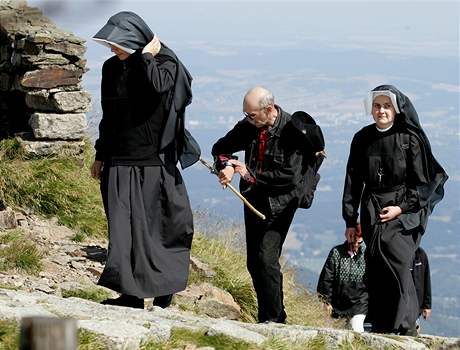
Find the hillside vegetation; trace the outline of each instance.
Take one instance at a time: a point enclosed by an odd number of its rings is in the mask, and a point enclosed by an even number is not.
[[[24,211],[45,217],[56,217],[59,223],[72,229],[75,233],[74,240],[79,241],[88,238],[106,238],[106,223],[98,183],[89,177],[89,169],[93,156],[88,146],[82,159],[58,158],[34,159],[25,159],[16,140],[2,140],[0,144],[0,207],[20,208]],[[246,261],[241,226],[226,222],[223,229],[215,225],[207,225],[207,232],[195,233],[191,254],[209,265],[217,273],[211,280],[194,272],[190,275],[189,284],[205,281],[229,292],[242,309],[241,321],[255,322],[257,314],[256,298],[250,277],[246,269]],[[284,292],[289,324],[306,325],[316,327],[343,327],[343,323],[332,320],[327,314],[317,297],[296,283],[294,270],[284,265]],[[0,272],[13,268],[21,271],[21,265],[0,264]],[[3,241],[15,242],[19,241],[11,235],[7,237],[3,231]],[[29,269],[22,269],[22,273],[31,273]],[[12,249],[20,255],[21,248]],[[35,265],[39,267],[41,262],[37,261]],[[7,261],[15,261],[13,256]],[[210,222],[216,221],[209,217]],[[29,251],[31,246],[25,246]],[[213,228],[219,232],[212,232]],[[12,254],[10,249],[7,254]]]

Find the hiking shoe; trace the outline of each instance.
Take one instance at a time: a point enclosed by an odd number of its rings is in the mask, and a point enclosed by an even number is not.
[[[144,307],[144,299],[138,298],[139,297],[123,294],[120,297],[116,298],[110,298],[105,300],[101,302],[101,304],[108,305],[112,305],[119,306],[136,308],[143,309]]]
[[[159,296],[154,298],[152,305],[155,306],[161,307],[162,308],[166,308],[170,306],[172,301],[173,295],[174,294],[168,294],[170,295]]]

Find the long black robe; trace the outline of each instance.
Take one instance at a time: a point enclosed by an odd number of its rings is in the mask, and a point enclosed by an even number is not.
[[[191,101],[191,77],[172,51],[162,44],[160,51],[156,56],[140,51],[153,38],[153,34],[143,20],[132,12],[120,12],[110,18],[107,24],[96,34],[95,39],[136,51],[122,62],[115,56],[104,62],[101,93],[103,112],[99,138],[96,142],[96,159],[105,162],[101,180],[101,190],[109,227],[109,244],[107,261],[99,283],[118,292],[143,298],[166,295],[185,289],[187,283],[191,242],[193,234],[193,219],[186,188],[176,164],[179,159],[183,167],[189,166],[199,158],[199,148],[195,142],[193,149],[189,150],[193,139],[184,129],[184,109]]]
[[[366,280],[369,290],[369,317],[376,332],[404,332],[413,329],[419,311],[416,293],[410,270],[414,255],[426,226],[428,217],[437,202],[441,201],[443,194],[443,184],[447,179],[447,175],[434,158],[428,140],[420,126],[416,112],[408,98],[392,86],[381,86],[374,90],[390,90],[396,94],[401,113],[396,115],[394,125],[386,132],[379,132],[373,124],[365,127],[354,136],[351,147],[347,167],[343,198],[343,216],[348,227],[352,227],[356,224],[359,206],[363,237],[367,245],[366,256]],[[402,215],[388,222],[382,223],[378,216],[382,208],[395,205],[401,207]]]

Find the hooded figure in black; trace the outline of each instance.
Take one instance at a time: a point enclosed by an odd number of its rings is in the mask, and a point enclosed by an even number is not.
[[[184,114],[186,106],[191,103],[191,76],[173,52],[159,41],[141,18],[132,12],[120,12],[111,17],[105,26],[94,36],[94,40],[111,48],[115,55],[104,62],[102,73],[101,95],[103,115],[99,127],[99,137],[96,143],[96,159],[92,167],[92,176],[101,179],[101,190],[108,222],[109,242],[107,262],[98,283],[122,294],[118,299],[109,299],[104,303],[143,308],[143,299],[155,297],[154,305],[165,307],[170,304],[173,293],[185,289],[188,276],[189,255],[193,232],[193,220],[187,192],[180,173],[175,165],[180,161],[183,169],[198,160],[200,153],[198,145],[184,127]]]
[[[419,311],[415,287],[410,271],[416,250],[426,227],[428,218],[434,207],[442,198],[444,193],[443,186],[447,178],[446,173],[433,156],[429,141],[420,125],[418,116],[409,98],[391,85],[383,85],[372,90],[366,102],[367,112],[373,116],[375,123],[365,127],[355,134],[351,146],[347,167],[343,197],[343,216],[347,226],[346,235],[350,242],[355,233],[354,226],[357,220],[359,207],[363,236],[366,246],[366,280],[369,296],[368,316],[376,332],[391,332],[410,335],[415,335],[415,324]]]

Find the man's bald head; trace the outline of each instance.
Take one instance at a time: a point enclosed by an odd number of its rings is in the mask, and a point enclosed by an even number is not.
[[[277,110],[274,104],[274,97],[272,93],[268,90],[262,87],[258,86],[250,89],[245,95],[243,102],[243,111],[246,116],[247,120],[252,124],[259,128],[261,127],[268,126],[268,127],[273,126],[278,114]]]
[[[272,93],[268,90],[260,86],[257,86],[252,88],[245,94],[243,102],[243,108],[245,104],[246,105],[255,108],[255,107],[264,108],[270,105],[274,105],[274,97]]]

